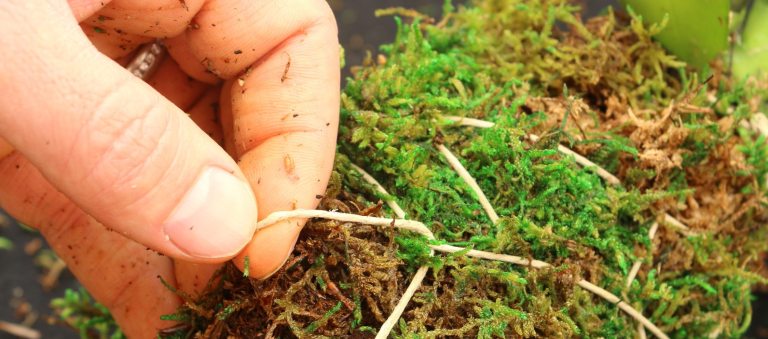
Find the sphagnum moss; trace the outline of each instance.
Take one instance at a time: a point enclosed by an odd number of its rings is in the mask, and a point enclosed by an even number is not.
[[[468,258],[461,253],[430,256],[429,241],[421,236],[388,228],[315,219],[309,223],[287,265],[267,281],[251,281],[227,266],[217,284],[199,302],[174,315],[190,324],[185,333],[197,333],[205,337],[306,336],[372,336],[396,304],[417,266],[432,268],[392,334],[397,337],[475,336],[480,337],[632,337],[639,331],[636,322],[612,305],[576,285],[583,278],[621,297],[672,337],[741,336],[749,324],[751,287],[766,280],[757,273],[766,245],[765,175],[768,171],[766,141],[748,127],[761,107],[766,88],[730,80],[714,65],[710,81],[694,74],[650,39],[663,26],[645,28],[639,18],[608,13],[583,23],[575,7],[563,0],[478,0],[457,10],[446,2],[444,19],[434,24],[422,17],[412,24],[401,24],[395,42],[382,48],[386,56],[359,68],[343,93],[339,151],[335,175],[320,208],[356,214],[394,216],[380,201],[395,199],[408,218],[428,224],[438,243],[538,259],[554,265],[539,269]],[[492,222],[465,181],[449,165],[440,147],[451,150],[486,194],[500,220]],[[571,147],[616,175],[624,185],[612,185],[557,151],[560,144]],[[352,164],[364,167],[392,194],[384,197],[363,180]],[[467,117],[495,123],[491,128],[468,127],[456,122],[454,117]],[[690,233],[682,233],[667,221],[666,213],[688,225]],[[641,263],[635,278],[626,284],[633,263]],[[525,136],[532,133],[542,136],[534,142]],[[651,239],[648,229],[656,224],[656,235]]]

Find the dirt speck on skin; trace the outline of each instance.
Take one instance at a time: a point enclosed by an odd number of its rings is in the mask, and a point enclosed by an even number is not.
[[[285,66],[283,73],[281,77],[281,83],[286,81],[288,78],[288,74],[291,64],[291,58],[290,54],[286,54],[288,59]]]
[[[284,168],[287,174],[293,174],[295,169],[295,162],[293,158],[290,154],[286,154],[284,158],[284,163],[283,161]]]

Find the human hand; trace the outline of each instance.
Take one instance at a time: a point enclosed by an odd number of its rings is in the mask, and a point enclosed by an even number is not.
[[[180,301],[158,281],[157,275],[192,294],[202,287],[218,264],[232,258],[241,268],[247,255],[252,277],[264,277],[277,270],[289,253],[304,221],[285,222],[254,233],[255,220],[278,210],[315,207],[325,188],[332,167],[338,118],[339,90],[338,43],[333,15],[324,0],[160,0],[151,2],[135,0],[68,0],[33,1],[13,0],[0,2],[0,109],[0,206],[22,222],[37,228],[95,298],[106,305],[129,337],[153,337],[158,329],[170,325],[159,320],[160,315],[174,312]],[[158,38],[163,39],[171,57],[164,60],[156,73],[147,80],[151,88],[121,67],[134,49]]]

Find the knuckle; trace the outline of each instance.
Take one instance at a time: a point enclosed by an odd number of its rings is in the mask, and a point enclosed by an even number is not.
[[[167,157],[162,154],[167,149],[162,146],[173,130],[169,128],[171,116],[160,100],[129,98],[134,91],[123,87],[110,93],[94,112],[83,126],[75,147],[85,149],[80,156],[85,157],[85,161],[91,164],[90,168],[83,172],[84,180],[90,181],[103,189],[116,190],[142,188],[140,181],[150,179],[145,177],[148,173],[156,173],[157,166],[169,166]],[[129,101],[131,105],[124,105]]]

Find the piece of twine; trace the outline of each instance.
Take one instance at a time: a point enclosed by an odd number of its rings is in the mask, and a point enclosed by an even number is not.
[[[276,212],[271,214],[257,224],[257,229],[266,228],[280,221],[297,218],[317,218],[385,227],[390,226],[418,233],[432,240],[436,240],[433,233],[422,222],[406,219],[404,211],[394,199],[387,199],[386,202],[398,218],[394,219],[318,210],[299,210]],[[606,290],[581,278],[576,285],[615,305],[639,323],[638,329],[640,337],[645,337],[645,328],[659,338],[668,339],[666,334],[627,302]],[[475,250],[449,245],[429,245],[433,256],[435,251],[449,253],[464,251],[466,256],[481,259],[499,261],[536,269],[552,267],[549,263],[538,260],[531,260],[517,256]],[[495,224],[500,219],[485,194],[457,157],[445,145],[439,144],[436,148],[447,160],[450,165],[472,190],[491,221]],[[422,283],[428,271],[429,266],[422,266],[415,273],[404,293],[376,335],[376,339],[382,339],[388,336],[402,315],[411,299]],[[557,151],[572,156],[579,165],[595,169],[596,174],[611,184],[620,185],[619,179],[582,156],[560,144]],[[483,128],[495,127],[494,123],[476,119],[457,117],[446,117],[462,125]],[[391,196],[378,181],[360,167],[353,165],[353,168],[361,174],[364,180],[374,186],[376,190],[386,196]],[[691,233],[690,229],[681,222],[665,213],[665,221],[683,233]],[[627,278],[627,286],[631,285],[642,264],[638,259],[634,264]],[[649,236],[652,240],[659,225],[655,222],[649,231]],[[530,133],[527,138],[534,142],[540,138]]]

